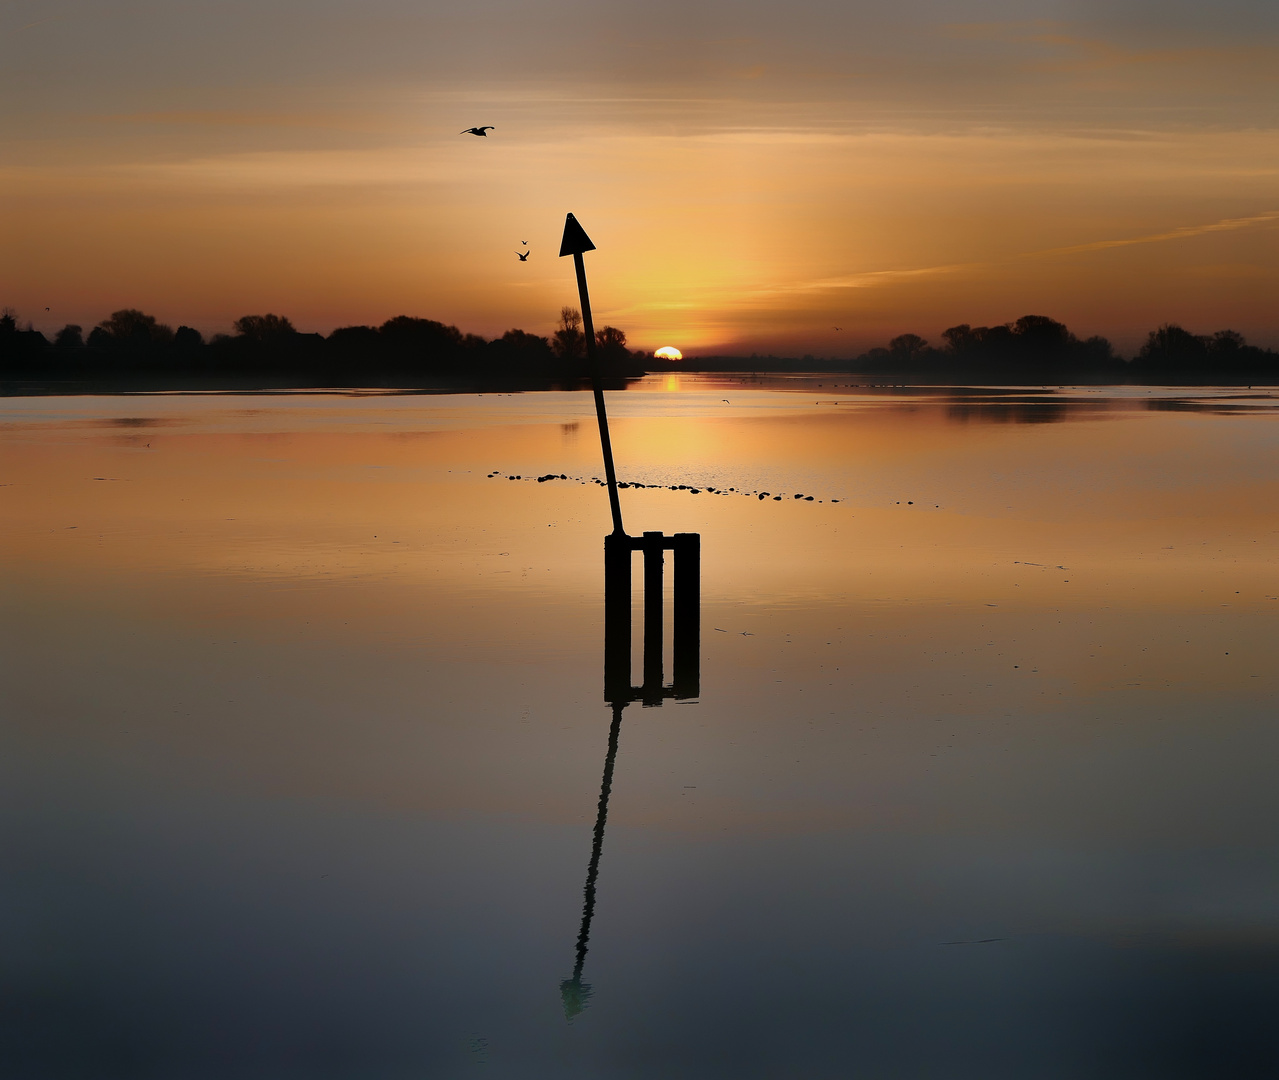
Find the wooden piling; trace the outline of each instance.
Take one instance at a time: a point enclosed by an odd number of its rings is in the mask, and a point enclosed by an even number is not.
[[[700,692],[700,536],[696,533],[677,533],[673,538],[674,561],[673,634],[673,684],[676,699],[698,697]]]
[[[664,537],[661,531],[647,531],[643,534],[642,545],[644,564],[644,619],[643,678],[644,700],[660,704],[662,696],[663,660],[663,591]]]
[[[625,702],[631,700],[632,566],[632,541],[630,537],[614,533],[605,537],[605,700],[612,702]]]

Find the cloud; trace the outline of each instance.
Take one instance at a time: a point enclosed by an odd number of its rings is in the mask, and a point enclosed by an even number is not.
[[[1209,224],[1179,227],[1165,232],[1130,238],[1103,240],[1030,253],[1026,257],[1075,254],[1106,250],[1113,248],[1181,240],[1212,233],[1229,232],[1265,225],[1279,220],[1279,209],[1247,217],[1225,219]]]
[[[806,282],[774,286],[753,290],[748,294],[752,297],[820,292],[831,290],[868,288],[901,280],[917,279],[951,275],[977,270],[994,264],[987,262],[966,263],[903,269],[869,271]]]
[[[25,31],[49,23],[63,21],[64,16],[60,14],[55,14],[26,23],[19,27],[18,32]]]
[[[316,111],[301,111],[289,112],[266,110],[189,109],[112,114],[103,118],[111,122],[209,127],[344,128],[359,130],[370,126],[372,114],[365,115],[351,112]]]
[[[1210,34],[1171,23],[1161,28],[1159,44],[1151,44],[1147,33],[1136,46],[1099,33],[1097,25],[1041,20],[1034,21],[948,24],[942,33],[952,40],[1005,47],[1004,68],[1011,81],[1047,77],[1053,86],[1061,76],[1078,91],[1089,87],[1130,93],[1145,85],[1158,85],[1167,96],[1165,104],[1184,98],[1188,92],[1215,89],[1267,93],[1279,78],[1279,47],[1270,33],[1244,33],[1221,24]]]
[[[1265,226],[1279,221],[1279,209],[1245,217],[1223,219],[1213,223],[1184,226],[1163,232],[1134,237],[1099,240],[1075,245],[1019,253],[991,260],[903,269],[867,271],[811,281],[780,285],[751,290],[747,295],[754,299],[801,294],[812,294],[835,290],[872,288],[906,281],[971,274],[1024,260],[1097,252],[1124,247],[1178,241],[1209,234],[1231,232]]]

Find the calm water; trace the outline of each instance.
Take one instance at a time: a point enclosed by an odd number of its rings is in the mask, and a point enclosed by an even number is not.
[[[609,526],[589,394],[504,396],[167,396],[0,400],[0,867],[0,1066],[12,1078],[803,1077],[945,1078],[1273,1077],[1279,1069],[1279,728],[1276,719],[1279,571],[1279,401],[1267,393],[1113,389],[1029,393],[857,390],[822,379],[653,379],[610,399],[621,479],[654,486],[622,491],[627,527],[703,535],[701,697],[623,712],[582,983],[569,989],[612,714],[603,699],[603,536]]]

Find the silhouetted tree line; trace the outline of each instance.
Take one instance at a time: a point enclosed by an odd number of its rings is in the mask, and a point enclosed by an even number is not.
[[[1193,384],[1238,383],[1279,383],[1279,352],[1248,345],[1240,334],[1227,330],[1206,336],[1196,336],[1171,323],[1150,332],[1145,344],[1131,361],[1119,357],[1104,337],[1077,338],[1064,324],[1043,316],[1025,316],[1011,323],[990,327],[962,324],[943,331],[941,345],[934,346],[917,334],[903,334],[853,359],[749,355],[688,357],[681,361],[647,360],[649,371],[700,371],[769,373],[823,372],[912,382],[1034,384],[1156,382]]]
[[[1240,334],[1227,330],[1208,336],[1198,336],[1170,323],[1152,331],[1136,357],[1126,361],[1116,355],[1108,339],[1096,336],[1080,340],[1063,324],[1047,317],[1030,315],[1007,324],[989,327],[962,324],[943,331],[943,345],[935,348],[917,334],[903,334],[892,339],[886,348],[874,348],[853,362],[852,369],[866,373],[1027,384],[1031,383],[1156,381],[1210,384],[1215,383],[1279,381],[1279,352],[1248,345]]]
[[[426,388],[461,386],[573,386],[590,377],[580,313],[566,306],[561,312],[559,327],[551,339],[513,329],[492,341],[433,320],[398,315],[379,326],[343,326],[327,336],[298,332],[287,318],[273,314],[244,316],[234,323],[234,334],[218,334],[206,343],[200,332],[186,325],[173,329],[137,309],[118,310],[84,336],[82,326],[65,326],[51,343],[37,330],[19,328],[12,312],[0,314],[0,381],[33,384],[64,382],[108,384],[312,387],[316,386]],[[597,354],[605,379],[611,383],[644,374],[644,355],[627,349],[625,331],[607,325],[596,333]]]
[[[245,316],[235,322],[233,334],[218,334],[206,342],[200,332],[186,325],[173,329],[137,309],[121,309],[89,331],[71,323],[59,331],[52,343],[38,330],[20,328],[12,310],[0,312],[0,381],[17,390],[60,384],[154,388],[190,386],[229,387],[381,387],[412,388],[577,386],[589,377],[581,315],[566,306],[550,339],[514,329],[491,341],[433,320],[398,315],[379,326],[345,326],[325,335],[298,332],[287,318],[273,314]],[[1000,382],[1014,385],[1072,382],[1279,383],[1279,352],[1248,345],[1241,335],[1229,329],[1201,337],[1170,323],[1157,328],[1132,360],[1119,358],[1105,337],[1078,338],[1061,322],[1033,314],[996,327],[961,325],[945,330],[939,347],[914,334],[903,334],[853,360],[769,357],[706,357],[670,363],[628,349],[624,331],[608,325],[595,333],[604,379],[615,386],[648,370],[838,371],[909,380]]]

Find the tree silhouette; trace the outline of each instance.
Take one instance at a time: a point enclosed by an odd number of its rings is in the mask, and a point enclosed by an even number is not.
[[[1272,380],[1279,375],[1279,353],[1249,345],[1241,334],[1231,330],[1222,330],[1210,335],[1195,335],[1176,324],[1164,324],[1149,334],[1145,343],[1133,361],[1133,369],[1144,377],[1153,378],[1161,375],[1173,381]]]
[[[344,356],[355,357],[361,354],[376,354],[385,343],[376,328],[369,326],[350,326],[335,329],[326,340],[330,352]]]
[[[631,352],[627,347],[627,337],[625,331],[612,326],[606,326],[596,332],[596,346],[601,371],[608,379],[614,379],[643,374],[648,360],[646,355]]]
[[[626,346],[627,337],[625,331],[612,326],[605,326],[596,332],[596,346],[601,358],[606,361],[619,358],[629,358],[629,351]]]
[[[463,346],[464,337],[458,328],[433,320],[404,316],[397,316],[383,323],[378,331],[386,342],[393,347],[411,351],[454,352]]]
[[[1077,340],[1064,324],[1045,316],[1029,315],[1018,318],[1011,328],[1013,333],[1018,336],[1023,347],[1037,349],[1041,351],[1061,351],[1069,348]]]
[[[1212,351],[1218,355],[1224,357],[1237,355],[1245,351],[1248,347],[1245,338],[1237,332],[1230,330],[1221,330],[1212,335]]]
[[[180,325],[175,333],[173,341],[174,347],[185,351],[197,350],[204,345],[203,335],[197,330],[188,326]]]
[[[84,345],[81,325],[67,324],[56,336],[54,344],[60,348],[78,348]]]
[[[233,327],[238,335],[258,344],[271,342],[297,334],[289,319],[272,314],[265,315],[246,315],[235,321]]]
[[[911,333],[896,336],[890,340],[888,350],[895,360],[909,362],[925,352],[928,346],[927,341],[918,335]]]
[[[606,326],[596,332],[596,339],[597,347],[602,350],[615,351],[626,348],[626,335],[624,331],[612,326]]]
[[[173,341],[173,331],[169,326],[157,322],[156,318],[136,309],[121,309],[99,324],[90,335],[90,345],[124,347],[137,349],[168,345]]]
[[[1167,371],[1180,372],[1204,366],[1208,358],[1209,339],[1197,336],[1174,324],[1165,324],[1150,333],[1136,359],[1141,363]]]
[[[577,360],[585,356],[585,337],[582,331],[582,317],[578,310],[570,306],[564,306],[560,313],[559,327],[553,335],[552,347],[558,357],[565,360]]]

